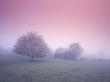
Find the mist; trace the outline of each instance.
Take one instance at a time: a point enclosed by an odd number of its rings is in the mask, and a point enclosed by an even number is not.
[[[110,82],[110,1],[108,0],[0,0],[0,82]]]

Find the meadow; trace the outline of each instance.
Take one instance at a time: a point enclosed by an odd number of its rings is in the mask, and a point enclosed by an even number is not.
[[[8,57],[9,56],[1,58],[0,59],[0,82],[110,82],[110,60],[79,60],[75,61],[71,60],[65,60],[47,59],[38,59],[32,62],[27,58],[13,57],[14,56]]]

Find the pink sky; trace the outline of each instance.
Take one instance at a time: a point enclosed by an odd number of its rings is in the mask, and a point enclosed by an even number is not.
[[[109,41],[110,43],[110,1],[108,0],[0,0],[0,25],[0,32],[2,39],[1,45],[2,44],[9,45],[14,44],[15,39],[16,41],[17,36],[21,34],[21,33],[25,33],[25,31],[30,31],[30,30],[38,32],[44,36],[46,40],[50,47],[54,48],[54,49],[61,46],[63,47],[67,47],[70,43],[75,42],[80,42],[81,44],[85,49],[85,51],[92,52],[98,52],[101,50],[105,52],[109,52],[110,46]]]

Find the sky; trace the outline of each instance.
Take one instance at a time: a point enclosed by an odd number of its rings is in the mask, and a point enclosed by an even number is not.
[[[45,40],[52,49],[55,49],[59,47],[66,47],[73,42],[79,42],[86,52],[91,53],[99,53],[100,51],[105,53],[108,54],[110,53],[110,27],[110,1],[108,0],[0,0],[0,45],[6,48],[12,48],[12,47],[15,43],[17,38],[24,33],[28,31],[32,31],[37,32],[43,36]]]

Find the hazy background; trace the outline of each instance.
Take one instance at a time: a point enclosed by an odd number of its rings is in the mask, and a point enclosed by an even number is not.
[[[110,32],[110,1],[108,0],[0,0],[0,45],[8,49],[12,48],[18,36],[21,35],[27,31],[34,31],[39,32],[42,36],[43,34],[44,38],[50,47],[55,50],[57,48],[61,46],[62,47],[67,47],[70,43],[75,42],[80,42],[82,46],[85,50],[85,52],[91,54],[91,56],[96,56],[96,54],[98,55],[101,53],[103,53],[105,58],[110,58]]]

